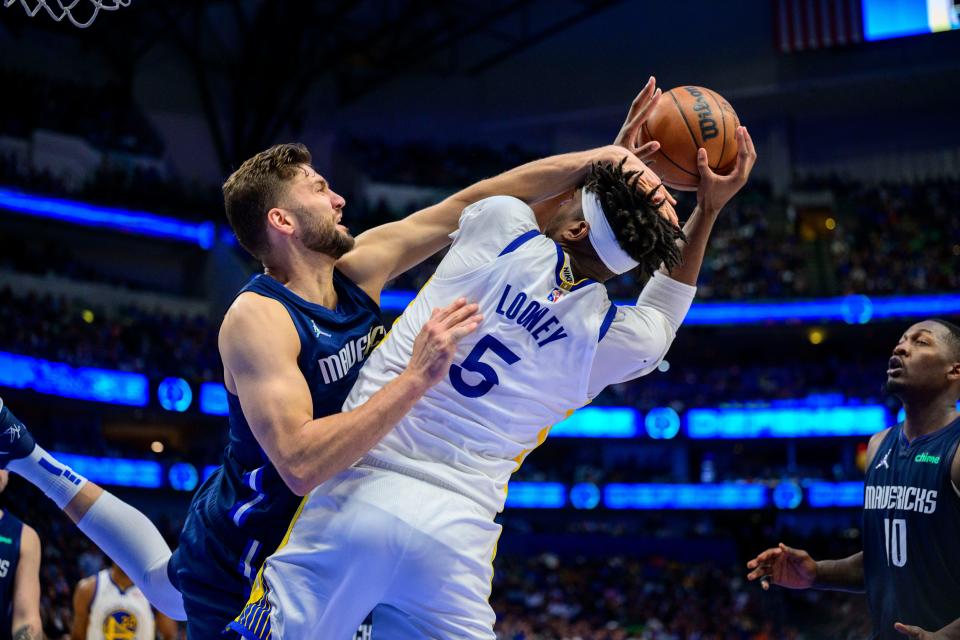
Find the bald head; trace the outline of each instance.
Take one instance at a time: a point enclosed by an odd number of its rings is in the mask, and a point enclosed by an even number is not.
[[[894,349],[887,370],[887,390],[902,400],[929,398],[946,394],[960,397],[960,331],[954,324],[938,319],[930,319],[914,324],[904,332]]]
[[[948,348],[952,349],[952,357],[956,360],[960,361],[960,326],[945,320],[937,318],[928,321],[938,325],[942,328],[943,338]]]

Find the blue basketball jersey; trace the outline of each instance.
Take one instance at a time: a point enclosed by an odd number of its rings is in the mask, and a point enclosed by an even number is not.
[[[865,584],[874,626],[873,638],[894,639],[902,637],[892,626],[897,621],[935,631],[960,617],[960,554],[956,545],[960,539],[960,498],[954,490],[951,480],[951,465],[960,442],[960,418],[939,431],[907,441],[900,424],[892,428],[882,442],[867,472],[863,520]]]
[[[10,640],[12,631],[12,604],[15,578],[20,556],[20,546],[23,523],[8,512],[3,512],[0,518],[0,640]]]
[[[190,590],[205,591],[196,597],[203,609],[219,608],[230,617],[216,620],[220,630],[242,608],[260,564],[278,546],[301,499],[289,490],[253,436],[236,396],[228,392],[229,422],[229,441],[222,458],[222,464],[203,484],[193,498],[170,572],[172,578],[184,595],[188,615],[192,620]],[[314,419],[339,412],[365,359],[385,335],[379,307],[361,288],[335,270],[334,284],[338,297],[338,307],[333,310],[304,300],[267,274],[255,275],[239,293],[250,292],[279,301],[288,311],[300,338],[298,364],[311,391]],[[211,598],[210,588],[230,593],[224,598]],[[215,571],[219,577],[207,580]],[[220,599],[230,600],[220,607]]]

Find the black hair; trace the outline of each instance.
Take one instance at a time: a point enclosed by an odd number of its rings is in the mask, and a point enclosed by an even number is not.
[[[931,321],[940,325],[946,329],[948,333],[948,338],[951,348],[951,355],[958,360],[960,360],[960,326],[943,319],[936,318],[931,320]]]
[[[663,264],[669,271],[681,263],[682,259],[677,240],[686,240],[683,232],[660,214],[659,209],[661,205],[654,204],[653,199],[656,189],[646,192],[638,184],[642,171],[624,171],[625,158],[618,164],[598,162],[593,164],[583,188],[597,195],[607,219],[621,248],[632,258],[639,263],[639,268],[645,276],[650,276]]]

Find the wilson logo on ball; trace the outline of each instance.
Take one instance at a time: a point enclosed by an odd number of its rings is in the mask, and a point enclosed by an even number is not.
[[[740,123],[734,110],[724,98],[708,88],[690,85],[681,85],[666,92],[641,127],[640,144],[655,140],[660,143],[660,149],[647,160],[651,169],[671,188],[685,190],[696,190],[700,180],[697,158],[698,149],[702,147],[707,151],[709,168],[719,174],[727,174],[735,167],[737,154],[736,131]]]
[[[699,120],[699,126],[702,140],[709,140],[720,134],[710,106],[706,98],[698,88],[689,86],[684,88],[689,94],[695,98],[692,108],[697,115]]]

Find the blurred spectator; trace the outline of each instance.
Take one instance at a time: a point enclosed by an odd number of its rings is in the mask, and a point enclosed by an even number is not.
[[[4,116],[0,124],[0,132],[17,137],[27,137],[36,129],[46,129],[83,137],[97,148],[155,156],[162,155],[163,143],[131,98],[131,88],[115,84],[96,85],[89,83],[35,75],[8,68],[0,70],[0,83],[8,87],[16,87],[18,99],[4,103]]]
[[[144,373],[149,376],[176,375],[196,381],[223,379],[217,347],[217,327],[202,317],[170,316],[133,307],[125,307],[108,313],[98,308],[91,308],[76,300],[46,295],[15,296],[8,288],[0,289],[0,350],[40,357],[77,366],[93,366]]]

